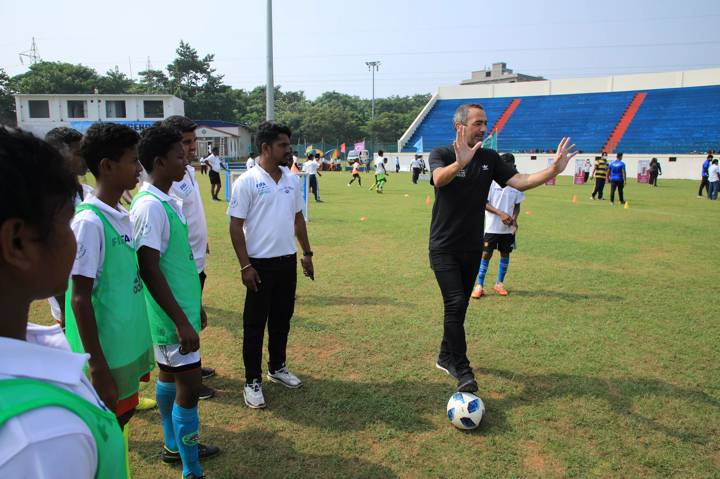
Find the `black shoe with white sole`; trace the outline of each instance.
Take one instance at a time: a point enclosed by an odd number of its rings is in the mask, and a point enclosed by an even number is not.
[[[218,447],[209,445],[199,444],[198,449],[199,459],[208,459],[213,457],[219,454],[220,450]],[[169,464],[182,462],[179,451],[172,451],[163,446],[163,449],[161,453],[161,460],[164,462]]]
[[[214,368],[201,367],[202,375],[202,379],[207,379],[211,377],[215,376],[216,373]]]
[[[478,385],[474,375],[471,371],[461,374],[458,380],[457,392],[462,392],[473,393],[478,391]]]
[[[198,398],[201,400],[206,400],[214,397],[216,393],[216,391],[212,388],[208,387],[203,384],[200,388]]]
[[[444,359],[439,357],[436,363],[436,367],[442,371],[456,379],[458,379],[458,375],[454,365],[453,365],[449,359]]]

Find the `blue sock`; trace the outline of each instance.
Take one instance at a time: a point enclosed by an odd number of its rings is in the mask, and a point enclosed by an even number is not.
[[[199,477],[202,476],[202,469],[200,465],[198,448],[199,440],[199,433],[198,435],[199,423],[198,410],[197,406],[190,409],[184,408],[175,403],[172,412],[172,420],[175,432],[175,436],[182,462],[183,468],[183,478],[191,473]]]
[[[477,281],[480,286],[484,286],[484,280],[488,269],[489,263],[489,259],[486,259],[482,258],[481,261]]]
[[[161,417],[164,434],[164,441],[165,447],[172,451],[178,451],[173,425],[172,412],[176,394],[176,386],[174,382],[164,382],[157,379],[156,386],[156,398]]]
[[[500,260],[498,274],[498,282],[503,282],[505,277],[507,273],[508,268],[510,259],[509,256],[507,257],[501,257]]]

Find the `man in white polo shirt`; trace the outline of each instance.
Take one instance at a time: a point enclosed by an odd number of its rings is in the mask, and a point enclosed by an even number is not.
[[[316,202],[322,202],[319,197],[318,185],[317,176],[321,176],[318,170],[320,166],[319,162],[319,158],[316,159],[312,154],[307,154],[307,161],[303,164],[302,171],[309,175],[309,185],[310,189],[314,196]]]
[[[252,408],[264,408],[265,404],[262,388],[262,351],[264,331],[267,322],[269,340],[268,379],[290,388],[299,388],[303,383],[286,368],[286,348],[294,307],[297,278],[296,273],[297,260],[295,236],[300,243],[303,253],[301,263],[304,275],[314,280],[312,254],[303,215],[303,196],[298,181],[285,165],[291,161],[290,128],[273,122],[263,122],[256,133],[256,144],[260,152],[256,166],[234,181],[228,213],[230,217],[230,236],[241,268],[242,280],[247,289],[243,318],[243,356],[246,378],[244,397],[246,405]]]

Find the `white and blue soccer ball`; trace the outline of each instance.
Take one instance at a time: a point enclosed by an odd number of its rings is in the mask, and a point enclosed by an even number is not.
[[[482,419],[485,410],[484,405],[481,399],[473,394],[462,392],[456,392],[450,398],[447,405],[447,414],[450,421],[453,425],[459,429],[466,430],[474,429],[478,427]]]

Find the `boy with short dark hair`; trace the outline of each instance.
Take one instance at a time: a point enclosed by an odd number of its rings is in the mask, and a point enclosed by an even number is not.
[[[145,295],[159,376],[156,389],[158,406],[161,414],[165,439],[162,457],[164,462],[182,461],[184,478],[199,478],[203,476],[199,458],[215,456],[220,451],[216,447],[199,445],[198,436],[199,421],[197,407],[199,390],[201,383],[201,362],[199,352],[199,341],[201,297],[200,283],[188,238],[187,222],[177,201],[168,194],[173,183],[181,180],[185,174],[185,154],[182,144],[182,135],[175,129],[157,126],[143,131],[138,149],[140,160],[149,177],[133,200],[131,216],[141,277],[145,284]]]
[[[145,305],[132,238],[133,231],[128,212],[119,203],[124,191],[135,188],[141,171],[136,149],[138,134],[127,126],[109,123],[91,125],[81,147],[82,156],[96,180],[95,195],[89,196],[78,206],[71,226],[78,245],[78,252],[71,274],[71,285],[66,296],[66,335],[74,352],[90,354],[89,371],[93,385],[104,402],[116,415],[122,428],[131,418],[138,403],[138,384],[153,368],[152,346]]]
[[[87,356],[71,352],[59,325],[45,327],[28,324],[28,312],[32,301],[61,294],[65,291],[76,251],[76,244],[70,225],[77,182],[73,172],[68,170],[60,154],[45,142],[27,133],[0,127],[0,228],[0,304],[3,314],[0,324],[0,445],[0,477],[64,477],[125,479],[127,475],[122,434],[114,414],[105,407],[84,374]]]

